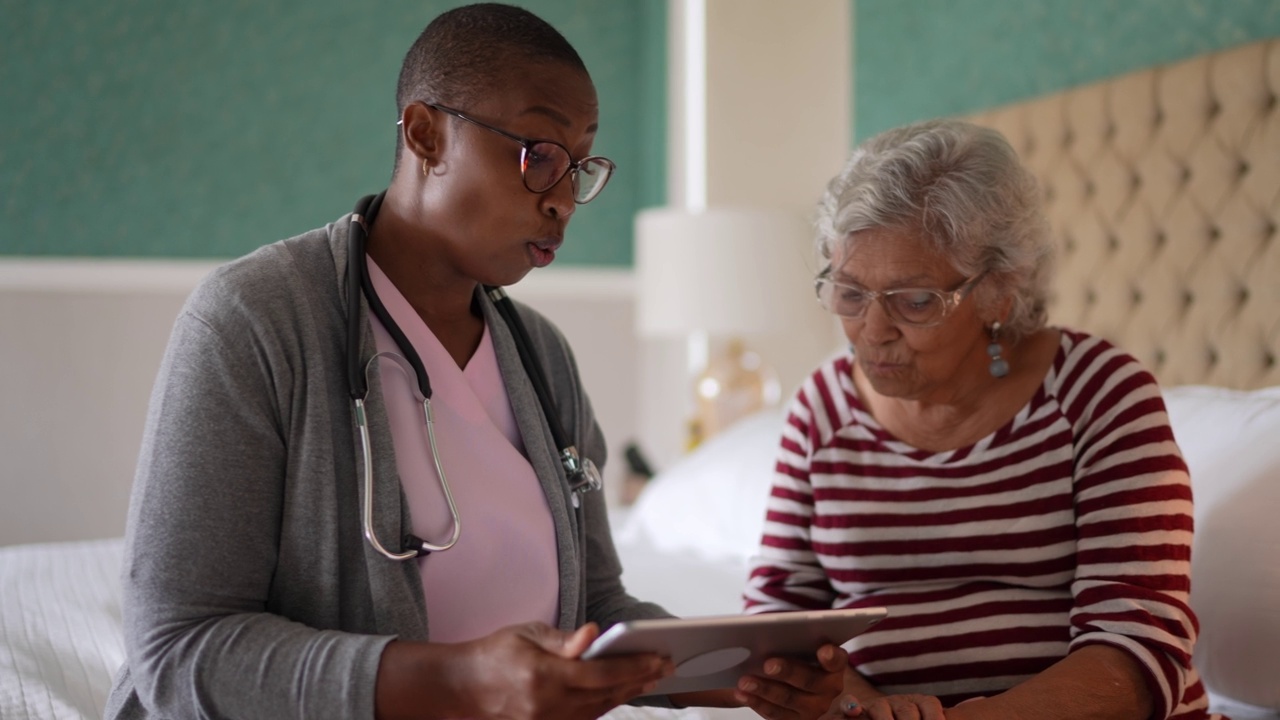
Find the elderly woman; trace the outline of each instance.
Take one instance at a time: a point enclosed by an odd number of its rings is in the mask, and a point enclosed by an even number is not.
[[[1197,629],[1188,601],[1192,511],[1188,472],[1175,443],[1157,382],[1135,359],[1098,337],[1045,324],[1051,248],[1036,182],[998,132],[957,121],[933,121],[884,132],[856,150],[821,202],[818,247],[826,264],[815,282],[820,302],[841,320],[850,348],[819,367],[799,390],[788,412],[759,556],[754,559],[746,595],[749,612],[887,605],[890,618],[852,643],[843,714],[876,718],[1206,718],[1206,695],[1190,662]]]

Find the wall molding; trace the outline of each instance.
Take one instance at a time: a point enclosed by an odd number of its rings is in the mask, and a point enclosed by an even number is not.
[[[220,260],[169,260],[102,258],[74,258],[14,257],[0,257],[0,291],[96,292],[115,293],[188,293],[212,270],[225,262]],[[633,298],[637,287],[632,269],[568,266],[536,270],[511,289],[512,295],[522,300],[554,299],[599,300],[628,300]]]

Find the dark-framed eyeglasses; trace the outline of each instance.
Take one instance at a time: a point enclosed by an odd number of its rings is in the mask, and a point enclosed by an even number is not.
[[[586,204],[600,193],[616,168],[615,162],[601,156],[589,156],[574,162],[567,148],[555,141],[525,138],[503,130],[471,117],[461,111],[435,103],[422,103],[427,106],[510,139],[521,145],[520,167],[525,188],[536,194],[546,193],[566,175],[570,173],[575,203]]]
[[[879,300],[890,319],[899,324],[915,327],[931,327],[940,324],[986,275],[986,270],[963,281],[956,288],[949,290],[926,288],[903,288],[884,291],[874,291],[852,284],[838,282],[831,277],[833,271],[828,267],[815,280],[815,291],[819,302],[824,309],[843,318],[852,319],[862,319],[873,301]]]

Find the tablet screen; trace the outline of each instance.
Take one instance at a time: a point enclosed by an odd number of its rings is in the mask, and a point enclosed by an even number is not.
[[[764,661],[771,657],[800,657],[813,659],[817,649],[826,644],[842,645],[884,618],[888,612],[884,607],[843,610],[800,611],[751,615],[735,615],[626,621],[610,627],[583,654],[584,659],[631,653],[651,652],[670,657],[676,664],[675,674],[659,683],[652,695],[732,687],[743,674],[760,674]]]

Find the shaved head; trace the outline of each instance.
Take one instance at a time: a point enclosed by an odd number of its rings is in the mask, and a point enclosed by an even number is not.
[[[419,100],[465,109],[474,99],[502,91],[511,74],[511,68],[530,62],[559,62],[588,75],[585,65],[570,43],[551,25],[525,9],[497,3],[482,3],[457,8],[439,15],[424,29],[406,55],[400,72],[397,90],[397,115],[402,116],[406,106]],[[398,157],[402,140],[397,143]]]

